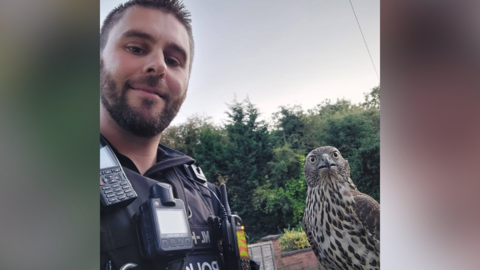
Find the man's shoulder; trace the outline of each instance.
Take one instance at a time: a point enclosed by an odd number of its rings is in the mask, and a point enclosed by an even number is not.
[[[183,164],[190,165],[195,163],[195,160],[191,157],[179,151],[173,149],[161,144],[159,144],[157,156],[157,165],[155,166],[166,167],[164,168],[176,166]]]
[[[159,150],[165,158],[171,158],[186,157],[190,157],[185,154],[177,150],[173,149],[161,144],[159,144]]]

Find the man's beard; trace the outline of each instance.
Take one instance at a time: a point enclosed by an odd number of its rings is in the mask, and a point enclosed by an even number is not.
[[[178,112],[185,98],[186,94],[178,97],[172,97],[168,92],[161,96],[165,102],[165,108],[157,115],[153,119],[149,120],[142,116],[140,111],[151,109],[155,103],[154,100],[146,98],[142,99],[141,107],[136,110],[129,105],[127,101],[127,90],[131,88],[133,83],[146,84],[151,87],[157,87],[161,76],[147,76],[134,80],[136,81],[127,80],[121,90],[112,76],[104,68],[103,60],[100,65],[100,94],[101,102],[112,118],[116,121],[118,125],[136,136],[150,138],[161,133],[172,121]]]

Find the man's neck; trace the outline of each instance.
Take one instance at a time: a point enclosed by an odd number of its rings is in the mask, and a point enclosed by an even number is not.
[[[105,110],[104,108],[101,108],[100,121],[100,133],[122,154],[130,158],[142,175],[151,167],[156,163],[157,157],[157,150],[159,141],[161,134],[150,138],[140,137],[136,136],[120,127],[110,116]]]

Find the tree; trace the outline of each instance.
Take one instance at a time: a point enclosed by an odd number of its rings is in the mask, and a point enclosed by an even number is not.
[[[272,184],[273,181],[267,180],[265,184],[256,188],[253,199],[255,208],[261,212],[270,220],[270,224],[264,227],[264,234],[270,234],[280,231],[284,228],[296,227],[301,222],[305,208],[306,192],[306,184],[302,169],[306,158],[302,155],[294,155],[294,157],[297,169],[295,176],[284,181],[284,186],[276,186]]]
[[[202,169],[209,181],[217,184],[224,183],[228,180],[228,160],[226,150],[228,144],[228,140],[226,132],[223,128],[209,125],[205,125],[200,131],[198,139],[199,141],[195,149],[195,158],[198,164]]]
[[[194,115],[187,119],[186,123],[178,125],[171,126],[162,132],[160,143],[177,150],[185,154],[190,156],[194,156],[195,149],[199,143],[199,138],[201,130],[206,126],[210,127],[212,126],[210,117]]]
[[[377,86],[373,88],[370,93],[367,94],[367,93],[364,94],[365,98],[365,102],[361,104],[367,109],[380,109],[380,86]]]
[[[293,149],[303,154],[306,144],[304,134],[305,136],[305,116],[301,107],[299,106],[295,106],[291,107],[281,106],[279,111],[275,113],[273,118],[276,122],[276,129],[272,133],[272,137],[274,140],[276,146],[281,146],[287,144]]]
[[[285,187],[286,181],[297,177],[302,166],[299,162],[299,156],[302,157],[302,155],[298,155],[292,150],[288,144],[283,146],[275,149],[273,149],[273,156],[272,160],[268,164],[269,174],[269,178],[271,182],[275,188],[281,187]]]
[[[267,126],[265,122],[258,119],[259,114],[257,108],[247,99],[242,102],[234,101],[229,107],[227,114],[229,119],[225,127],[228,142],[225,148],[223,158],[226,162],[226,167],[220,170],[221,174],[228,178],[227,185],[230,203],[232,210],[237,211],[252,234],[260,234],[263,230],[264,225],[268,222],[261,218],[258,212],[254,210],[252,199],[253,193],[256,187],[263,184],[268,173],[267,163],[272,159],[272,153]]]

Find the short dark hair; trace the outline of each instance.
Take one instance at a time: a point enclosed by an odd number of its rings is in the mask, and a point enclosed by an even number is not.
[[[190,13],[185,7],[183,3],[179,0],[131,0],[127,2],[119,5],[110,12],[103,23],[100,34],[100,49],[102,52],[107,43],[109,32],[113,27],[121,18],[127,9],[133,6],[137,6],[159,10],[167,14],[173,14],[182,24],[185,27],[189,37],[190,52],[191,58],[190,63],[190,67],[193,60],[194,48],[194,43],[191,24]]]

